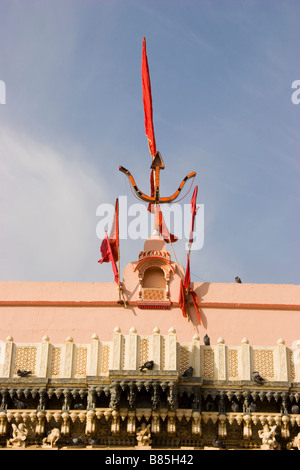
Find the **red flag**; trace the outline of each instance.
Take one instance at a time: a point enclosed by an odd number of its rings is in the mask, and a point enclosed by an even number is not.
[[[154,171],[152,168],[150,175],[150,183],[151,193],[151,197],[154,197],[154,189],[155,191],[154,182]],[[155,205],[153,203],[149,203],[148,206],[148,211],[153,214]]]
[[[191,213],[192,213],[190,229],[189,240],[190,247],[193,242],[193,238],[194,224],[196,214],[198,209],[197,208],[196,200],[198,191],[198,186],[196,186],[194,190],[193,195],[191,201]]]
[[[106,262],[110,262],[112,263],[112,267],[114,274],[114,279],[117,284],[118,284],[119,280],[118,270],[112,251],[109,239],[107,235],[107,232],[105,230],[105,237],[102,242],[100,249],[102,255],[102,259],[97,262],[101,263]]]
[[[179,304],[182,311],[184,317],[187,317],[186,306],[186,302],[185,291],[182,280],[180,280],[180,285],[179,300]]]
[[[105,237],[102,242],[100,249],[102,255],[102,259],[98,261],[99,263],[108,262],[112,262],[112,267],[114,274],[115,283],[119,283],[119,276],[118,272],[117,263],[119,259],[119,208],[118,199],[117,197],[115,207],[115,212],[112,226],[109,239],[105,230]]]
[[[187,265],[186,269],[184,282],[183,284],[185,289],[189,289],[191,280],[190,272],[190,268],[189,255],[187,255]]]
[[[146,50],[146,39],[143,37],[142,65],[142,84],[143,98],[145,121],[145,132],[147,136],[148,140],[149,148],[152,158],[154,158],[156,151],[156,145],[154,132],[153,121],[152,97],[151,92],[151,86],[149,70],[147,57]]]
[[[112,227],[110,233],[109,239],[111,248],[115,262],[118,262],[119,258],[119,210],[118,197],[116,200],[115,208],[115,212]]]
[[[159,229],[159,231],[166,243],[173,243],[177,241],[178,239],[176,236],[169,232],[169,231],[164,220],[164,218],[161,210],[159,204],[157,204],[156,207],[156,211],[158,211]]]
[[[192,289],[190,287],[189,292],[191,294],[194,306],[197,316],[199,323],[200,325],[201,323],[199,307],[199,301],[196,292]]]

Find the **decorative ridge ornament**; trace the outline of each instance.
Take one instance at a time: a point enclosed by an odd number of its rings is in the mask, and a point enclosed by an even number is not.
[[[152,213],[151,206],[153,204],[172,203],[179,195],[187,180],[196,176],[196,172],[191,172],[183,179],[178,188],[170,197],[160,197],[160,170],[164,170],[165,166],[160,152],[156,150],[156,146],[153,122],[153,113],[151,87],[150,77],[146,49],[146,41],[143,37],[142,68],[142,80],[143,100],[145,120],[145,132],[147,136],[150,153],[152,158],[152,162],[150,167],[151,171],[151,195],[149,196],[139,189],[130,171],[122,166],[118,169],[127,176],[132,187],[138,199],[149,203],[149,209]],[[156,218],[156,228],[159,224],[158,218]]]

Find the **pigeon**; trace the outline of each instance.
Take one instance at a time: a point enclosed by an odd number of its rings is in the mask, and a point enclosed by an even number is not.
[[[85,406],[81,403],[77,403],[74,405],[74,409],[81,410],[85,409]]]
[[[191,366],[183,372],[182,377],[191,377],[193,374],[193,367]]]
[[[253,402],[248,406],[248,410],[246,411],[251,412],[256,412],[257,410],[257,405]]]
[[[291,409],[291,413],[294,414],[298,414],[300,413],[300,409],[298,405],[294,404]]]
[[[206,411],[208,411],[209,412],[214,410],[214,403],[210,401],[208,402],[207,402],[205,407]]]
[[[210,345],[210,339],[208,335],[206,334],[203,339],[205,345]]]
[[[215,438],[213,442],[213,447],[225,449],[225,445],[223,443],[221,439],[217,438]]]
[[[240,411],[240,407],[238,403],[234,401],[232,401],[231,404],[231,410],[234,412],[238,412]]]
[[[254,372],[252,372],[252,379],[257,383],[261,385],[264,384],[265,380],[265,379],[261,377],[259,373],[256,371]]]
[[[68,441],[67,444],[68,445],[77,446],[81,444],[82,442],[82,438],[80,437],[76,437],[78,438],[73,438]]]
[[[17,371],[17,375],[21,377],[24,377],[32,373],[31,371],[22,370],[18,369]]]
[[[91,438],[90,440],[89,438],[88,444],[93,446],[94,445],[99,445],[99,441],[97,439]]]
[[[22,401],[16,398],[13,398],[13,402],[15,407],[18,409],[26,409],[27,407],[27,405]]]
[[[241,279],[239,278],[241,277],[236,276],[235,279],[236,283],[242,283]]]
[[[143,364],[140,368],[140,371],[143,371],[144,369],[151,370],[152,370],[152,369],[154,365],[154,361],[150,360],[152,361],[148,361]]]

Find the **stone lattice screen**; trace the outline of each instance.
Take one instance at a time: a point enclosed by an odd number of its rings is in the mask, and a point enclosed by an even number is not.
[[[227,346],[221,337],[215,345],[207,346],[200,344],[200,337],[196,335],[188,342],[181,343],[177,341],[176,332],[171,326],[167,335],[161,335],[159,329],[155,328],[151,334],[140,336],[133,326],[125,335],[117,327],[112,333],[112,341],[102,341],[94,334],[88,344],[75,344],[72,338],[68,337],[64,344],[52,344],[48,337],[44,337],[40,343],[26,344],[14,342],[12,337],[8,337],[6,341],[1,343],[0,358],[0,377],[17,377],[17,369],[32,371],[30,376],[53,378],[84,378],[88,376],[108,376],[110,370],[123,370],[138,371],[140,366],[147,361],[153,360],[155,364],[154,370],[163,371],[177,371],[180,375],[191,365],[194,370],[193,377],[200,377],[205,380],[224,380],[228,381],[245,380],[250,380],[252,371],[256,370],[269,381],[300,382],[300,347],[293,349],[286,347],[283,340],[278,340],[277,345],[267,347],[253,346],[245,339],[238,345],[231,345]]]

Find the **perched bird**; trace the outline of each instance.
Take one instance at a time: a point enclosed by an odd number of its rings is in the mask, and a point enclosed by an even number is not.
[[[70,439],[67,443],[67,445],[76,446],[81,445],[79,444],[83,443],[82,439],[80,436],[75,438]]]
[[[94,445],[98,445],[99,443],[99,441],[95,439],[91,438],[90,440],[89,438],[88,444],[93,446]]]
[[[152,360],[150,361],[148,361],[143,364],[140,368],[140,371],[143,371],[144,369],[151,370],[152,370],[152,369],[154,365],[154,361]]]
[[[74,406],[74,409],[81,410],[85,409],[85,408],[84,404],[80,403],[76,403]]]
[[[191,377],[193,374],[193,367],[191,366],[183,372],[182,376],[185,377]]]
[[[205,407],[206,411],[213,411],[214,409],[214,403],[210,401],[206,403]]]
[[[247,412],[256,412],[257,410],[257,406],[253,401],[248,407]]]
[[[238,403],[234,401],[232,401],[231,404],[231,410],[234,412],[238,412],[240,411],[240,407]]]
[[[215,438],[213,442],[213,447],[225,449],[225,445],[223,443],[221,439],[217,438]]]
[[[260,376],[259,372],[255,371],[253,372],[252,373],[252,379],[257,383],[261,385],[264,384],[265,380],[265,379]]]
[[[236,276],[235,279],[236,283],[242,283],[241,279],[239,278],[241,277]]]
[[[294,404],[291,408],[291,413],[294,414],[298,414],[300,413],[300,409],[298,405]]]
[[[16,408],[19,409],[26,409],[27,407],[27,405],[22,401],[14,397],[13,399],[13,403]]]
[[[18,369],[17,371],[17,375],[21,377],[24,377],[32,373],[31,371],[22,370]]]
[[[205,345],[210,345],[210,339],[208,335],[206,334],[203,339]]]

